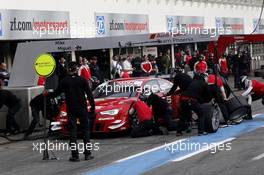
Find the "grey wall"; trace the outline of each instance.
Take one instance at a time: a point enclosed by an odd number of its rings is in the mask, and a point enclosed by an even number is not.
[[[37,87],[18,88],[5,88],[13,93],[19,98],[21,99],[22,107],[20,111],[16,114],[15,118],[22,130],[27,129],[32,119],[31,114],[31,110],[29,106],[29,104],[30,100],[43,91],[44,87],[43,86],[39,86]],[[6,127],[5,123],[6,119],[7,109],[8,108],[4,107],[0,109],[0,129],[5,129]]]

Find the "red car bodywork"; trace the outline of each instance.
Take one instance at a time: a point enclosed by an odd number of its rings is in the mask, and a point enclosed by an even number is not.
[[[103,98],[95,98],[95,105],[96,103],[95,113],[96,113],[92,128],[92,132],[95,133],[119,132],[124,131],[130,129],[130,123],[129,116],[128,112],[131,107],[133,102],[138,100],[141,93],[137,92],[133,97],[115,97],[113,98],[109,97]],[[166,80],[158,78],[151,78],[146,77],[142,78],[135,78],[119,79],[110,81],[108,82],[126,83],[141,82],[141,87],[142,87],[152,80],[163,83],[172,86],[172,83]],[[68,120],[67,119],[66,104],[63,102],[60,107],[60,112],[56,118],[55,122],[60,122],[61,127],[60,131],[63,135],[68,133],[67,128],[67,124]],[[174,118],[178,116],[179,106],[179,96],[175,96],[171,98],[172,100],[172,107],[174,112],[173,114]],[[157,92],[158,96],[164,96],[165,93],[167,93],[170,88],[166,88],[165,92]],[[109,113],[110,110],[113,113]],[[79,123],[77,120],[77,124]]]

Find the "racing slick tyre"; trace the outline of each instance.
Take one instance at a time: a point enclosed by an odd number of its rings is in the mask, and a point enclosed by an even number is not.
[[[206,132],[213,133],[214,133],[218,130],[220,123],[220,118],[222,117],[222,113],[218,105],[216,104],[208,103],[204,103],[206,104],[202,104],[202,108],[203,114],[205,117],[205,128]]]
[[[136,111],[134,114],[130,115],[129,114],[129,119],[130,125],[132,129],[136,127],[138,125],[138,121],[137,114]]]
[[[229,85],[228,84],[227,80],[224,76],[220,75],[221,80],[222,80],[226,95],[226,98],[230,98],[229,97],[231,93],[231,90]]]
[[[247,101],[245,97],[241,96],[237,96],[237,98],[235,97],[232,98],[226,102],[226,106],[227,105],[230,118],[229,119],[233,124],[237,124],[242,122],[244,117],[246,117],[251,114],[248,113],[252,110],[249,109],[251,108]]]
[[[229,97],[231,93],[231,91],[230,87],[227,82],[224,78],[222,78],[223,82],[224,90],[225,88],[226,98],[230,98]]]

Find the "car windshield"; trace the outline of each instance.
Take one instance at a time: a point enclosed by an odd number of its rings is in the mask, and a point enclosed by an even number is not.
[[[106,82],[97,87],[93,92],[94,98],[101,98],[124,97],[135,97],[137,93],[136,89],[138,88],[138,87],[134,85],[124,84],[122,82],[122,84],[115,82]]]

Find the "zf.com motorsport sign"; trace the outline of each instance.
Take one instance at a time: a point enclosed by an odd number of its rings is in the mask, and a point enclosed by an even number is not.
[[[70,38],[70,23],[69,12],[65,11],[47,11],[25,10],[6,10],[0,9],[0,40],[4,40],[33,39],[42,39],[65,38]]]
[[[54,72],[56,67],[56,63],[54,58],[49,54],[42,54],[38,56],[35,61],[34,66],[36,73],[40,76],[47,77],[51,76]]]
[[[149,33],[149,20],[148,15],[142,14],[131,14],[111,13],[95,13],[96,35],[97,36],[112,36],[123,35],[138,34],[142,34]]]

